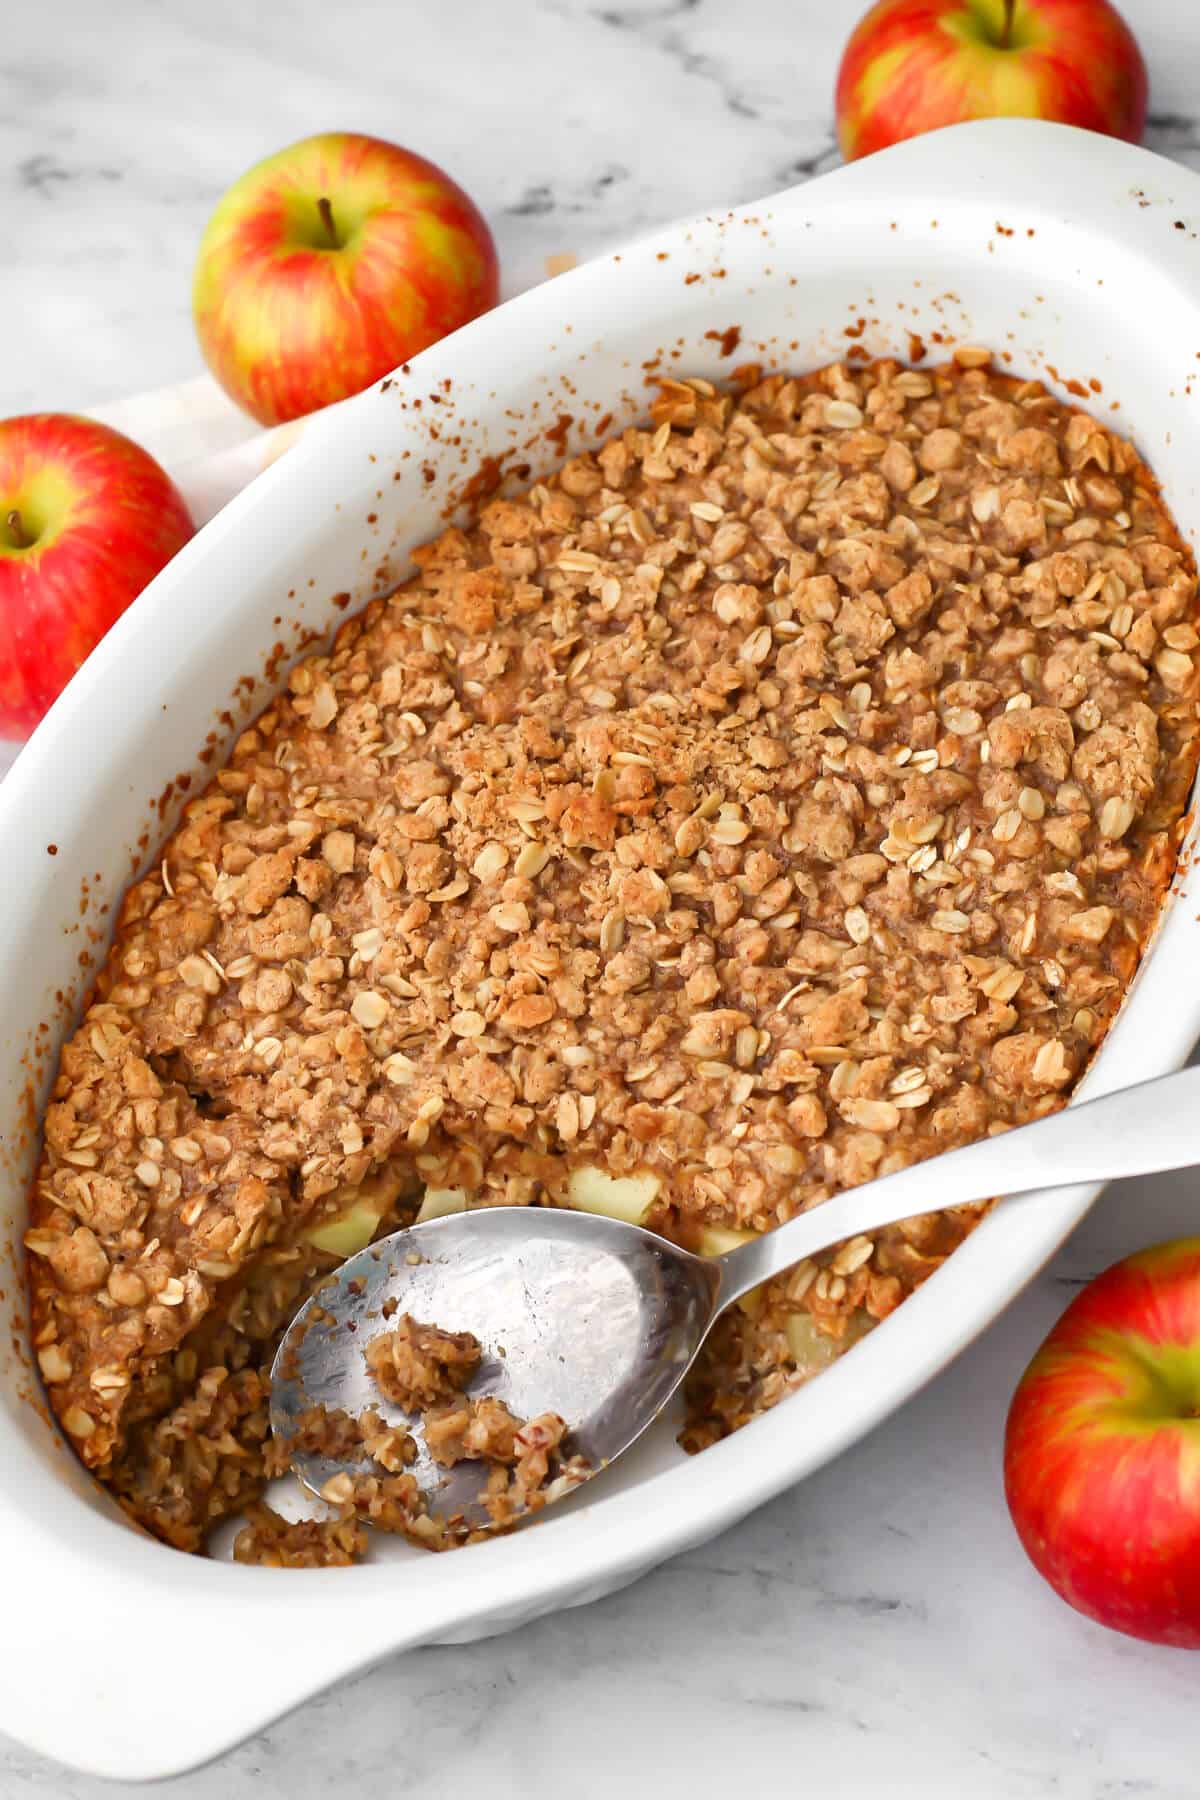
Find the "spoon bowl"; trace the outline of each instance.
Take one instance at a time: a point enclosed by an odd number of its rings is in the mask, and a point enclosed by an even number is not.
[[[605,1216],[538,1208],[496,1208],[456,1214],[401,1230],[368,1246],[341,1266],[299,1312],[276,1358],[271,1387],[271,1425],[278,1440],[289,1445],[301,1412],[315,1403],[357,1415],[373,1405],[386,1420],[409,1429],[418,1447],[412,1470],[428,1497],[429,1510],[485,1530],[494,1524],[482,1501],[490,1466],[475,1459],[442,1468],[423,1443],[422,1423],[382,1398],[361,1354],[374,1336],[391,1328],[382,1308],[477,1337],[484,1354],[469,1387],[470,1397],[495,1396],[519,1419],[557,1411],[568,1423],[571,1447],[595,1474],[622,1452],[660,1413],[682,1381],[719,1308],[720,1265],[682,1250],[656,1234]],[[302,1452],[293,1461],[294,1471],[313,1493],[347,1464]]]
[[[623,1452],[657,1417],[680,1385],[717,1315],[744,1294],[797,1263],[843,1244],[857,1267],[875,1253],[872,1233],[909,1217],[1009,1196],[1039,1194],[1063,1186],[1192,1166],[1200,1161],[1200,1066],[1066,1108],[1031,1124],[939,1155],[843,1193],[714,1259],[694,1255],[639,1226],[601,1214],[536,1207],[482,1208],[426,1222],[377,1241],[347,1261],[301,1309],[281,1344],[272,1372],[271,1423],[277,1438],[290,1447],[300,1413],[316,1402],[357,1415],[373,1404],[390,1423],[403,1423],[419,1444],[415,1473],[432,1510],[486,1530],[496,1523],[482,1504],[490,1465],[473,1459],[444,1470],[427,1452],[418,1421],[382,1404],[362,1352],[391,1315],[404,1313],[445,1330],[472,1332],[484,1356],[468,1390],[472,1398],[493,1394],[521,1419],[558,1412],[593,1476]],[[302,1481],[315,1492],[346,1464],[304,1454],[292,1461]]]

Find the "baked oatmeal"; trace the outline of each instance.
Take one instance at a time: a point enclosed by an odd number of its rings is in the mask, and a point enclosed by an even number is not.
[[[377,1334],[366,1348],[365,1361],[381,1394],[406,1411],[422,1410],[459,1393],[477,1369],[481,1353],[479,1342],[471,1333],[454,1333],[420,1322],[405,1313],[393,1329]]]
[[[472,1333],[454,1333],[417,1321],[406,1313],[395,1328],[375,1335],[363,1355],[379,1393],[408,1413],[421,1415],[425,1444],[434,1462],[446,1469],[470,1459],[514,1470],[524,1504],[551,1474],[551,1459],[563,1447],[568,1425],[557,1413],[544,1413],[529,1421],[516,1417],[496,1395],[468,1396],[464,1390],[478,1369],[482,1348]],[[325,1454],[338,1455],[336,1425],[322,1447]],[[587,1466],[576,1456],[571,1463],[580,1471]],[[369,1433],[364,1432],[361,1443],[369,1449]]]
[[[447,1470],[466,1460],[488,1465],[479,1498],[492,1526],[473,1524],[462,1512],[431,1512],[432,1495],[405,1468],[416,1459],[417,1444],[404,1426],[385,1423],[374,1406],[358,1416],[317,1403],[300,1414],[285,1446],[277,1440],[266,1453],[266,1474],[284,1473],[306,1455],[346,1464],[322,1483],[318,1492],[331,1512],[325,1519],[290,1521],[260,1500],[246,1507],[246,1523],[234,1541],[234,1560],[266,1566],[310,1567],[343,1565],[359,1560],[368,1547],[364,1526],[407,1537],[425,1549],[442,1550],[473,1542],[568,1493],[592,1475],[590,1463],[569,1447],[567,1422],[553,1412],[522,1420],[494,1395],[470,1397],[463,1391],[478,1369],[482,1346],[471,1333],[450,1333],[404,1314],[395,1328],[375,1335],[363,1355],[379,1393],[414,1418],[420,1418],[426,1448],[435,1464]]]
[[[609,1203],[685,1244],[715,1250],[818,1204],[836,1190],[1059,1107],[1117,1009],[1172,878],[1196,752],[1196,573],[1149,472],[1130,445],[1088,414],[964,351],[943,368],[840,364],[799,378],[746,371],[727,393],[702,380],[663,382],[646,427],[630,429],[416,552],[414,578],[343,625],[330,652],[305,658],[124,900],[112,952],[60,1061],[27,1233],[37,1355],[57,1415],[81,1457],[133,1517],[170,1544],[197,1551],[214,1522],[257,1503],[268,1471],[267,1371],[283,1326],[336,1260],[448,1193],[459,1206]],[[690,1384],[685,1446],[696,1450],[773,1402],[894,1308],[960,1242],[977,1215],[966,1211],[893,1226],[798,1267],[724,1318]],[[358,1554],[354,1520],[330,1528],[330,1560]]]

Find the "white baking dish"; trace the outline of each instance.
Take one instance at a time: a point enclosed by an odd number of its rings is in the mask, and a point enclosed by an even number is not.
[[[923,139],[742,211],[670,229],[519,298],[421,357],[408,372],[333,413],[209,525],[134,606],[71,685],[0,790],[3,1073],[0,1077],[0,1200],[14,1260],[0,1292],[3,1380],[0,1390],[0,1728],[80,1769],[129,1778],[169,1775],[207,1758],[349,1671],[411,1644],[479,1637],[610,1592],[664,1558],[716,1532],[837,1453],[933,1375],[1010,1300],[1087,1209],[1093,1188],[998,1210],[918,1295],[842,1362],[746,1431],[694,1460],[676,1450],[669,1431],[536,1529],[441,1559],[390,1546],[383,1561],[355,1569],[291,1575],[184,1557],[136,1533],[88,1480],[48,1424],[29,1373],[18,1251],[33,1146],[32,1107],[82,984],[80,956],[107,927],[101,910],[165,828],[153,802],[181,771],[200,778],[206,733],[225,743],[234,727],[226,697],[298,628],[325,632],[346,604],[391,583],[480,458],[536,440],[515,458],[544,468],[561,454],[542,434],[568,412],[567,449],[645,410],[645,364],[717,376],[741,359],[811,366],[851,348],[908,355],[910,339],[987,342],[1011,354],[1013,369],[1101,385],[1090,404],[1133,433],[1189,537],[1200,527],[1200,412],[1190,390],[1200,371],[1200,180],[1176,166],[1107,139],[1027,122],[974,125]],[[1152,952],[1086,1085],[1090,1094],[1178,1066],[1200,1030],[1195,876],[1183,874]],[[723,359],[719,334],[736,325],[742,345]],[[269,691],[269,678],[236,709],[241,717]]]

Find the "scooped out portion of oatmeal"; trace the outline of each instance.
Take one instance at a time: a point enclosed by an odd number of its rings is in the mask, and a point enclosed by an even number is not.
[[[451,1332],[404,1314],[393,1328],[384,1327],[367,1344],[363,1356],[380,1396],[419,1422],[432,1462],[446,1470],[466,1460],[487,1466],[479,1498],[488,1523],[437,1509],[435,1496],[409,1471],[418,1447],[404,1424],[388,1424],[373,1406],[357,1417],[315,1403],[300,1414],[287,1446],[276,1440],[267,1451],[266,1473],[287,1473],[301,1454],[345,1463],[318,1490],[329,1511],[324,1518],[289,1520],[260,1499],[246,1507],[247,1521],[233,1543],[235,1561],[275,1567],[345,1566],[361,1559],[369,1545],[367,1527],[398,1535],[430,1551],[457,1548],[503,1529],[574,1490],[593,1473],[587,1461],[570,1447],[567,1422],[556,1412],[520,1419],[494,1394],[470,1395],[465,1391],[478,1369],[483,1346],[473,1334]]]
[[[649,419],[417,551],[413,578],[342,626],[330,651],[303,660],[124,900],[111,956],[61,1057],[27,1232],[37,1355],[56,1412],[81,1457],[133,1517],[170,1543],[196,1551],[215,1522],[258,1502],[268,1468],[266,1370],[291,1313],[337,1260],[419,1212],[496,1205],[599,1205],[691,1245],[718,1250],[868,1178],[1061,1105],[1120,1004],[1173,872],[1197,753],[1196,571],[1145,464],[1101,421],[965,351],[936,370],[856,362],[797,377],[747,370],[724,392],[702,379],[663,382]],[[910,1220],[789,1272],[723,1320],[690,1384],[684,1446],[697,1450],[771,1404],[886,1315],[955,1248],[976,1215]]]

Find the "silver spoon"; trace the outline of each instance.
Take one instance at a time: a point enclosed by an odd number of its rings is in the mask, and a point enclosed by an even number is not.
[[[431,1510],[486,1530],[493,1523],[481,1500],[489,1465],[472,1459],[446,1469],[433,1462],[424,1445],[419,1424],[381,1400],[362,1352],[376,1332],[390,1329],[381,1309],[388,1300],[421,1322],[476,1335],[484,1356],[468,1390],[470,1396],[494,1395],[521,1419],[557,1411],[571,1428],[570,1448],[585,1457],[593,1474],[608,1466],[647,1429],[681,1384],[718,1315],[746,1293],[800,1261],[846,1240],[913,1216],[1009,1195],[1169,1170],[1200,1162],[1200,1066],[1079,1104],[1035,1123],[952,1151],[840,1194],[811,1211],[716,1259],[692,1254],[643,1228],[603,1215],[547,1208],[485,1208],[432,1220],[380,1239],[346,1261],[294,1318],[272,1367],[271,1416],[274,1435],[288,1446],[298,1414],[315,1402],[357,1414],[374,1405],[390,1423],[404,1422],[419,1446],[414,1470]],[[314,1493],[345,1464],[304,1454],[292,1466]]]

